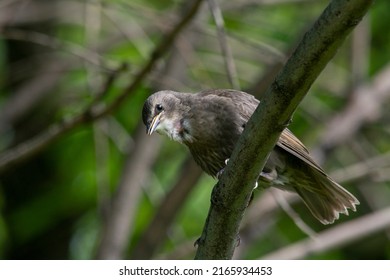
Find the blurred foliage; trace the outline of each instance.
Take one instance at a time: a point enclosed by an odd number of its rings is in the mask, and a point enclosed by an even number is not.
[[[155,90],[169,88],[179,91],[197,91],[208,88],[230,88],[228,81],[214,23],[205,4],[190,31],[176,41],[173,63],[180,63],[184,71],[162,78],[172,53],[160,61],[153,71],[113,114],[102,120],[76,128],[26,161],[0,174],[0,257],[4,259],[91,259],[95,256],[102,228],[102,213],[99,186],[107,190],[105,199],[111,199],[121,179],[127,157],[134,145],[133,138],[141,119],[141,111],[145,98]],[[104,1],[0,1],[0,28],[0,113],[7,113],[0,123],[0,152],[10,149],[40,133],[52,124],[69,119],[81,113],[94,99],[109,75],[123,63],[127,63],[128,69],[119,76],[103,98],[103,103],[110,104],[130,84],[136,72],[149,58],[150,53],[165,33],[172,28],[179,17],[184,1],[139,0],[135,1],[116,0]],[[228,36],[242,89],[251,88],[274,64],[285,60],[285,56],[295,45],[325,7],[329,1],[220,1]],[[390,59],[390,39],[388,35],[390,1],[376,1],[365,22],[369,29],[367,37],[367,69],[361,69],[366,75],[356,82],[352,75],[351,49],[355,47],[349,39],[318,79],[296,114],[290,127],[310,149],[315,149],[328,120],[348,106],[354,86],[372,80]],[[161,200],[175,182],[182,164],[188,153],[184,147],[164,139],[163,146],[148,178],[143,184],[128,250],[129,255],[157,210]],[[332,171],[390,151],[389,132],[389,110],[383,109],[375,120],[364,125],[354,136],[327,153],[323,161],[324,169]],[[174,253],[177,248],[194,242],[200,235],[209,205],[211,189],[215,182],[212,178],[203,176],[186,201],[170,228],[166,239],[156,257]],[[241,258],[253,259],[307,237],[283,211],[275,211],[266,228],[246,249]],[[369,236],[339,248],[310,257],[324,259],[385,259],[390,257],[389,230]],[[345,184],[362,202],[357,212],[349,217],[343,216],[336,224],[361,216],[387,205],[367,196],[367,189],[375,185],[375,196],[390,198],[389,177],[381,173],[382,177],[371,176]],[[313,219],[303,205],[294,203],[294,208],[316,232],[326,228]],[[195,248],[191,248],[183,258],[193,258]],[[15,31],[23,31],[24,38],[14,39]],[[255,200],[263,194],[259,191],[255,196]]]

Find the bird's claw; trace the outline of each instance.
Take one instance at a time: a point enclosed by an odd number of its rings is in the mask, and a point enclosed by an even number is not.
[[[198,237],[200,238],[196,239],[193,245],[194,247],[198,247],[202,242],[203,241],[202,237]]]
[[[223,168],[219,171],[218,172],[216,175],[216,178],[219,180],[222,175],[224,171],[224,168]]]
[[[216,175],[217,179],[219,180],[223,173],[225,168],[222,168]],[[230,159],[226,159],[225,162],[225,166],[228,164],[229,160]]]
[[[195,247],[198,247],[202,241],[202,237],[200,237],[194,242],[193,246]],[[241,240],[240,236],[238,235],[237,234],[236,241],[236,245],[234,246],[238,247],[240,246]]]
[[[223,173],[225,168],[222,168],[216,175],[217,179],[219,180]],[[253,189],[256,189],[258,187],[258,183],[256,180],[255,185]],[[225,160],[225,167],[228,164],[229,160],[229,158]],[[266,173],[264,173],[264,177],[267,176],[269,175]],[[263,176],[263,171],[260,176],[260,177]]]
[[[239,247],[241,242],[241,239],[239,235],[237,235],[236,240],[236,247]]]
[[[272,183],[277,177],[277,175],[276,171],[266,172],[263,171],[260,173],[259,180],[265,181],[267,183]]]

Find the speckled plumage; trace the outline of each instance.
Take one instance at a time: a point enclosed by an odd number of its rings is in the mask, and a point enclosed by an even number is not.
[[[225,160],[229,158],[238,139],[250,117],[260,102],[252,96],[244,92],[226,89],[220,90],[208,90],[193,94],[170,91],[162,91],[154,93],[146,101],[143,109],[142,116],[149,135],[155,131],[187,146],[195,160],[205,172],[214,177],[225,165]],[[329,224],[339,217],[339,213],[349,214],[347,209],[356,210],[355,205],[359,203],[355,197],[334,181],[316,164],[303,144],[289,130],[285,129],[270,156],[263,170],[265,176],[261,176],[259,182],[262,187],[272,186],[287,190],[294,191],[299,194],[314,216],[324,224]]]

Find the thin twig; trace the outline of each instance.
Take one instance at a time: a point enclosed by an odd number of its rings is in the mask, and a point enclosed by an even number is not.
[[[93,100],[89,107],[79,115],[69,120],[65,119],[58,123],[52,125],[43,132],[11,149],[7,150],[0,154],[0,173],[16,164],[33,156],[45,148],[67,132],[84,123],[91,122],[93,119],[90,112],[95,108]],[[100,98],[107,93],[104,92],[109,91],[115,80],[120,72],[126,68],[122,64],[118,70],[111,72],[107,77],[106,81],[103,86],[96,98]]]
[[[316,254],[336,248],[347,244],[376,232],[386,229],[390,226],[390,208],[385,208],[385,209],[372,213],[348,222],[346,222],[319,233],[315,239],[309,238],[263,256],[262,259],[302,259],[311,255]]]
[[[54,49],[55,50],[60,50],[67,53],[74,55],[90,63],[106,70],[107,71],[111,70],[107,68],[101,62],[107,59],[99,54],[91,50],[82,47],[82,46],[69,42],[64,41],[46,34],[34,31],[29,30],[25,30],[13,28],[8,28],[0,30],[0,36],[10,40],[16,40],[30,42]]]
[[[130,157],[128,158],[123,170],[121,180],[111,204],[112,206],[108,214],[105,218],[102,232],[101,241],[98,248],[97,259],[123,259],[129,241],[129,237],[132,232],[142,189],[143,184],[147,180],[150,168],[158,155],[161,144],[161,139],[157,137],[148,137],[145,133],[143,124],[140,124],[137,130],[134,149]]]
[[[217,28],[217,32],[220,45],[224,59],[226,68],[227,75],[230,85],[235,89],[239,90],[240,88],[235,64],[231,49],[227,41],[227,38],[225,30],[225,26],[221,10],[216,0],[208,0],[209,6],[215,22]]]
[[[351,51],[350,65],[351,69],[351,83],[353,88],[357,88],[361,84],[367,80],[369,76],[369,68],[370,46],[371,42],[370,25],[370,18],[368,14],[356,28],[352,34]]]
[[[89,107],[79,115],[69,120],[53,125],[43,132],[12,149],[4,151],[0,156],[0,173],[6,169],[34,155],[48,146],[62,135],[80,125],[91,122],[97,119],[110,114],[116,110],[124,101],[127,98],[133,93],[152,69],[155,64],[169,49],[178,35],[196,14],[203,0],[194,0],[186,13],[184,13],[181,19],[168,34],[165,35],[154,50],[149,59],[141,69],[136,74],[133,80],[109,106],[98,106]]]
[[[194,0],[190,4],[190,8],[183,15],[181,19],[167,35],[163,37],[158,46],[154,50],[151,55],[149,61],[145,65],[135,76],[133,82],[126,87],[120,96],[110,104],[107,108],[96,113],[95,117],[97,118],[111,113],[120,106],[130,93],[132,93],[140,84],[146,76],[152,69],[155,64],[170,48],[179,34],[187,25],[197,13],[201,4],[203,0]]]
[[[122,63],[118,68],[110,73],[106,79],[104,83],[94,97],[95,97],[90,106],[90,110],[92,107],[96,105],[108,94],[114,83],[122,73],[126,72],[128,69],[128,64],[126,63]]]
[[[311,238],[315,238],[317,234],[314,230],[310,228],[294,210],[290,205],[286,198],[282,195],[280,191],[273,189],[272,188],[271,192],[274,198],[277,202],[278,204],[289,217],[293,220],[295,224],[300,230]]]
[[[196,165],[192,158],[188,157],[176,183],[165,197],[156,211],[155,215],[135,247],[131,256],[132,259],[150,259],[165,239],[169,227],[178,213],[178,209],[180,209],[186,201],[191,191],[200,178],[202,173],[201,169]]]
[[[344,142],[349,139],[366,123],[372,122],[380,117],[387,99],[390,97],[390,64],[387,64],[371,81],[373,82],[361,84],[356,90],[353,97],[344,109],[337,114],[328,122],[327,126],[322,133],[321,142],[318,148],[311,153],[320,161],[321,161],[327,151],[331,150],[336,146]]]
[[[348,182],[360,179],[366,176],[372,175],[376,175],[376,173],[390,166],[390,152],[378,155],[374,157],[340,169],[334,171],[329,175],[338,182]]]

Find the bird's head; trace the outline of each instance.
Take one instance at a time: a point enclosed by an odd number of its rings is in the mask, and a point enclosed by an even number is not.
[[[142,118],[147,130],[147,134],[150,135],[155,131],[161,134],[164,134],[176,141],[182,142],[183,126],[183,116],[186,111],[186,106],[182,104],[180,93],[169,91],[160,91],[153,94],[145,101],[142,113]]]

